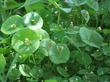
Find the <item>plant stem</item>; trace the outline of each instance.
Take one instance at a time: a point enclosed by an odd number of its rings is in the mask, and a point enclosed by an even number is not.
[[[57,23],[59,26],[60,20],[60,10],[58,13]]]
[[[12,62],[6,75],[6,81],[4,82],[7,82],[7,78],[8,78],[10,71],[11,73],[12,67],[16,62],[16,61],[19,56],[19,54],[16,54]]]

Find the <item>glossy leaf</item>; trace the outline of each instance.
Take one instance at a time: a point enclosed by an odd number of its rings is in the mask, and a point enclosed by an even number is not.
[[[101,47],[103,43],[103,39],[101,35],[95,31],[93,30],[87,29],[89,28],[82,27],[79,32],[80,34],[80,36],[83,42],[84,42],[90,46],[94,47],[99,48]]]
[[[22,65],[19,65],[19,70],[22,75],[28,77],[30,77],[30,73],[29,75],[30,70],[31,70],[29,66],[24,64],[20,64]]]
[[[19,53],[32,53],[36,51],[39,47],[40,43],[39,41],[41,37],[40,36],[40,35],[34,32],[34,31],[27,28],[27,29],[20,30],[20,31],[15,34],[12,38],[12,43],[11,43],[13,48]]]
[[[40,44],[40,46],[43,50],[45,53],[44,55],[47,56],[49,55],[49,51],[52,46],[56,45],[56,44],[53,40],[49,39],[43,39]]]
[[[24,27],[23,22],[23,21],[22,17],[18,15],[15,15],[10,17],[2,24],[1,31],[5,34],[12,34],[20,30]]]
[[[94,10],[97,11],[99,10],[99,6],[98,1],[94,0],[88,0],[87,3],[88,6]]]
[[[69,48],[64,44],[59,44],[52,46],[49,50],[49,57],[52,62],[56,64],[66,63],[69,59],[70,55],[70,53]]]
[[[33,30],[36,30],[42,27],[43,25],[43,20],[39,14],[35,12],[29,12],[31,13],[27,13],[24,17],[24,24],[29,28]]]
[[[45,30],[41,29],[37,29],[35,32],[40,35],[41,35],[42,39],[41,37],[41,40],[45,39],[49,39],[50,38],[49,35]]]

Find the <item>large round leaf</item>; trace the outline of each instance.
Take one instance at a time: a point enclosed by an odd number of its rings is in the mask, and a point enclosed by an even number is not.
[[[1,31],[5,34],[12,34],[20,30],[24,27],[23,22],[23,20],[21,16],[17,15],[14,15],[10,17],[2,24]]]
[[[87,29],[89,28],[82,27],[79,32],[80,32],[80,36],[83,42],[84,42],[89,45],[93,47],[100,48],[100,45],[101,47],[103,43],[103,39],[101,35],[95,31],[93,30]]]
[[[34,30],[27,29],[23,29],[21,30],[16,33],[15,34],[12,38],[12,45],[15,50],[19,53],[33,53],[34,52],[38,49],[40,44],[39,39],[40,41],[40,35],[33,31]]]
[[[69,59],[70,55],[70,52],[68,47],[64,44],[56,44],[58,45],[53,45],[49,50],[49,57],[52,62],[56,64],[66,63]]]
[[[4,54],[0,54],[0,73],[3,72],[4,68],[6,64],[6,61],[4,56],[2,55]]]
[[[43,25],[43,20],[39,14],[35,12],[29,12],[31,13],[27,13],[24,17],[24,24],[28,27],[33,30],[36,30],[42,27]]]

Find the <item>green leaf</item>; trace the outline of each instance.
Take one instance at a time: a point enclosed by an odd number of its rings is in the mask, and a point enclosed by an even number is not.
[[[7,0],[5,3],[5,5],[3,1],[0,2],[0,12],[3,12],[5,10],[13,9],[18,7],[22,5],[21,4],[16,2],[15,0]]]
[[[36,61],[37,64],[40,64],[44,59],[47,53],[48,56],[48,53],[45,49],[40,47],[37,51],[36,53],[35,51],[34,57]],[[33,63],[33,62],[32,61],[32,63]]]
[[[5,58],[2,53],[1,55],[0,53],[0,73],[3,72],[4,68],[5,68],[6,62]]]
[[[102,82],[110,82],[110,75],[104,75],[100,77],[99,76],[99,81]]]
[[[99,10],[99,6],[98,1],[94,0],[88,0],[87,3],[88,6],[94,10],[97,11]]]
[[[67,1],[70,5],[75,6],[80,6],[86,4],[87,0],[69,0]]]
[[[45,82],[58,82],[55,80],[45,80]]]
[[[36,30],[42,27],[43,25],[43,20],[39,14],[35,12],[29,12],[31,13],[26,13],[28,14],[24,15],[24,24],[29,28],[33,30]]]
[[[99,75],[103,75],[108,73],[109,71],[110,73],[110,69],[107,67],[99,67],[97,71],[98,76]]]
[[[42,77],[44,72],[43,71],[41,67],[35,66],[35,68],[34,66],[30,72],[30,75],[34,78],[38,78],[38,79]]]
[[[87,68],[92,62],[92,60],[90,56],[86,53],[82,52],[83,53],[77,52],[76,53],[76,59],[79,63],[83,65]]]
[[[95,73],[94,75],[94,72],[89,72],[91,73],[88,73],[83,76],[84,82],[98,82],[98,77]]]
[[[24,76],[29,77],[31,76],[29,73],[31,69],[30,68],[28,65],[22,64],[20,66],[19,64],[19,69],[20,73]]]
[[[56,64],[66,63],[69,59],[70,55],[70,52],[68,47],[64,44],[56,44],[58,45],[53,45],[49,50],[49,57],[52,62]]]
[[[20,30],[24,27],[23,22],[23,20],[21,16],[17,15],[14,15],[10,17],[2,24],[1,31],[5,34],[12,34]]]
[[[109,56],[110,56],[110,45],[106,44],[108,45],[104,45],[102,49],[103,49],[103,51],[104,55]]]
[[[45,30],[41,29],[37,29],[35,32],[42,36],[41,40],[45,39],[49,39],[50,38],[49,35]]]
[[[26,0],[24,4],[24,6],[29,6],[39,2],[43,0]]]
[[[19,56],[17,60],[17,62],[21,63],[25,62],[26,59],[32,55],[34,54],[25,53],[19,54],[21,53],[17,53]]]
[[[13,68],[9,74],[8,79],[12,80],[10,81],[15,80],[20,77],[21,73],[20,72],[17,68],[14,68],[14,70]]]
[[[103,43],[103,39],[101,35],[95,31],[93,30],[88,29],[88,28],[83,27],[79,29],[81,30],[79,31],[80,35],[81,38],[83,42],[84,42],[90,46],[94,47],[99,48],[101,47]]]
[[[25,29],[23,29],[19,31],[16,33],[15,34],[12,38],[12,42],[11,43],[13,48],[19,53],[32,53],[36,51],[39,47],[40,43],[39,41],[41,37],[40,36],[40,35],[34,32],[34,31],[27,28]]]
[[[104,61],[104,63],[108,66],[110,66],[110,58],[108,56]]]
[[[58,73],[64,77],[69,77],[69,75],[66,69],[59,66],[58,68],[57,66],[57,69]]]
[[[43,39],[40,44],[40,46],[43,50],[45,53],[44,55],[47,56],[49,55],[49,51],[52,46],[56,45],[56,44],[53,40],[49,39]]]
[[[77,76],[74,76],[70,78],[69,81],[70,82],[84,82],[81,77]]]
[[[87,23],[88,23],[90,18],[89,13],[87,10],[81,10],[81,13],[86,22]]]

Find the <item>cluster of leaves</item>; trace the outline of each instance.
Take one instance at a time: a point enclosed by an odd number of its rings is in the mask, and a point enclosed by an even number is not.
[[[110,82],[110,42],[109,44],[110,35],[109,37],[110,31],[109,27],[110,25],[110,0],[0,0],[0,25],[1,29],[0,34],[0,82],[43,82],[47,80],[46,82]]]

